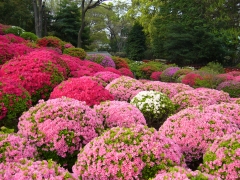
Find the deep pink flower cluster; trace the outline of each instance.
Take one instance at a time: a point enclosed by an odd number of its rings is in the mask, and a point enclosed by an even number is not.
[[[23,38],[19,36],[17,36],[13,34],[6,34],[4,35],[10,42],[11,43],[27,43],[27,41]]]
[[[131,127],[132,125],[143,124],[141,125],[146,125],[146,121],[143,115],[139,109],[131,104],[124,101],[105,101],[107,102],[103,102],[99,105],[95,105],[94,108],[103,123],[105,128],[110,128],[118,126],[121,127]]]
[[[122,75],[127,76],[134,78],[134,75],[130,69],[126,68],[119,68],[121,69],[117,69],[121,72]]]
[[[200,108],[201,109],[195,108],[187,108],[169,117],[159,129],[161,135],[168,137],[172,139],[181,147],[184,154],[187,162],[194,162],[195,160],[199,160],[206,151],[208,147],[214,140],[217,136],[221,136],[235,132],[239,129],[235,124],[230,121],[228,117],[221,114],[217,112],[206,112]]]
[[[120,71],[114,68],[110,67],[105,67],[105,70],[103,71],[109,71],[119,75],[122,75]]]
[[[156,81],[160,81],[161,80],[161,76],[162,72],[153,72],[150,77],[150,79]]]
[[[144,82],[144,87],[145,86],[147,90],[152,90],[161,92],[165,94],[170,98],[171,98],[175,95],[183,91],[192,90],[194,89],[188,85],[187,85],[180,83],[169,83],[157,81],[149,81],[145,83]]]
[[[41,50],[37,51],[34,51],[26,55],[15,58],[11,60],[6,64],[2,65],[1,71],[5,74],[2,76],[14,79],[20,83],[32,96],[32,102],[35,103],[40,99],[44,98],[44,100],[48,98],[50,93],[55,86],[62,82],[67,73],[66,67],[61,66],[61,61],[56,53],[52,53],[51,51]]]
[[[8,43],[9,45],[10,41],[6,36],[2,35],[1,34],[0,32],[0,42],[4,43]]]
[[[144,90],[144,88],[143,84],[139,81],[135,79],[131,78],[127,76],[122,76],[118,78],[113,80],[113,81],[108,84],[105,88],[113,95],[115,100],[121,101],[125,101],[130,102],[130,101],[135,95]]]
[[[70,43],[66,43],[64,46],[64,48],[74,48],[74,46]]]
[[[78,63],[81,63],[82,60],[78,59],[80,58],[75,57],[65,54],[61,55],[60,58],[67,64],[68,72],[69,70],[68,75],[68,77],[73,77],[74,73],[74,72],[78,71],[81,67],[82,66]]]
[[[100,71],[105,71],[105,68],[101,65],[94,62],[88,61],[89,60],[86,60],[82,61],[79,63],[80,65],[85,67],[89,69],[88,70],[92,73],[96,73]]]
[[[96,54],[92,54],[94,55],[88,55],[86,58],[86,59],[99,64],[103,66],[104,67],[110,67],[114,68],[116,67],[115,63],[111,57],[106,55]]]
[[[17,134],[11,133],[13,134],[5,134],[1,132],[0,133],[0,163],[5,162],[17,162],[21,159],[23,158],[34,159],[37,157],[37,148],[28,141],[28,139]]]
[[[116,127],[107,131],[99,137],[94,139],[84,147],[83,151],[80,152],[76,163],[73,167],[73,173],[77,175],[81,179],[148,179],[153,178],[158,171],[167,170],[171,167],[178,165],[181,166],[185,166],[182,157],[183,157],[180,148],[174,142],[167,138],[160,136],[158,132],[151,128],[145,126],[139,125],[129,128],[124,128]]]
[[[52,180],[61,180],[65,179],[70,180],[77,180],[77,179],[74,175],[70,173],[65,169],[61,167],[53,161],[52,160],[46,161],[45,160],[41,161],[35,161],[24,159],[23,158],[20,162],[2,163],[0,165],[0,179],[5,180],[31,180],[29,179],[36,180],[47,180],[45,179]]]
[[[38,148],[39,153],[41,157],[45,158],[49,158],[48,156],[50,152],[55,155],[51,157],[52,158],[62,164],[67,163],[71,163],[72,158],[69,158],[77,154],[81,148],[100,133],[103,129],[102,121],[98,118],[96,112],[87,106],[85,102],[81,102],[77,100],[64,97],[58,99],[54,99],[46,101],[41,100],[37,105],[31,108],[20,117],[18,126],[19,130],[18,133],[31,140]],[[54,159],[57,155],[57,159]]]
[[[114,99],[112,95],[112,94],[97,82],[93,80],[89,77],[81,77],[79,78],[71,78],[66,81],[61,82],[57,87],[56,86],[50,95],[51,100],[52,99],[57,98],[64,96],[76,99],[80,101],[84,101],[88,104],[86,105],[92,106],[96,104],[100,104],[100,102],[108,100],[112,100]]]
[[[174,103],[179,105],[179,110],[184,109],[188,107],[203,106],[207,106],[220,103],[222,102],[226,102],[230,101],[230,97],[229,94],[222,91],[220,91],[212,89],[202,88],[197,88],[199,89],[190,90],[181,92],[177,94],[173,97],[171,99]]]
[[[98,72],[94,74],[94,76],[101,79],[108,84],[115,79],[120,77],[120,75],[114,73],[109,71],[100,71],[102,72]]]
[[[184,84],[186,84],[192,87],[194,87],[195,84],[197,79],[198,79],[202,80],[203,78],[198,74],[192,72],[190,73],[189,73],[183,77],[182,82]]]
[[[170,67],[166,69],[162,72],[161,77],[161,81],[168,82],[173,82],[174,80],[173,76],[174,76],[175,73],[179,70],[181,69],[178,67]]]
[[[0,126],[4,126],[13,129],[17,130],[18,117],[32,105],[31,102],[31,97],[27,90],[18,84],[18,82],[13,79],[8,78],[4,77],[0,77]]]
[[[163,172],[158,174],[153,180],[191,180],[195,179],[204,180],[202,179],[211,180],[222,180],[218,177],[214,176],[204,173],[201,172],[197,170],[195,171],[190,170],[192,169],[187,169],[179,166],[175,166],[168,171],[170,172]]]
[[[218,137],[208,149],[206,153],[204,154],[203,159],[203,163],[199,168],[201,171],[218,176],[222,179],[231,180],[233,180],[240,179],[240,130],[235,133],[229,134],[222,137]]]

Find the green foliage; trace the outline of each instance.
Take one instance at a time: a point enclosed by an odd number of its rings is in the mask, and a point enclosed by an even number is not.
[[[5,30],[4,31],[5,34],[13,34],[17,36],[20,36],[25,30],[20,27],[15,26],[11,26],[11,27]]]
[[[200,70],[209,71],[213,71],[219,74],[225,73],[225,71],[222,65],[223,64],[221,64],[217,62],[210,62],[205,66],[200,69]]]
[[[30,32],[23,32],[20,36],[26,40],[29,40],[35,42],[38,38],[34,33]]]
[[[139,61],[143,59],[145,50],[146,50],[146,37],[143,31],[143,27],[140,24],[136,23],[132,28],[128,36],[126,44],[126,49],[127,57],[130,59],[137,61]]]
[[[68,49],[64,49],[63,54],[67,54],[72,56],[77,57],[83,60],[84,60],[87,54],[86,53],[84,50],[85,49],[79,48],[66,48]]]

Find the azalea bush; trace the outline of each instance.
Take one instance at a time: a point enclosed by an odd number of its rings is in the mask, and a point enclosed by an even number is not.
[[[20,117],[18,126],[19,130],[18,133],[31,140],[37,147],[39,154],[42,159],[52,159],[60,164],[65,166],[70,167],[74,164],[77,155],[80,149],[95,137],[99,135],[103,129],[102,121],[98,118],[96,112],[87,106],[85,102],[81,102],[77,100],[64,97],[56,99],[52,99],[47,101],[40,100],[38,104],[31,108]]]
[[[83,60],[85,61],[81,61],[79,64],[82,66],[86,66],[85,67],[89,68],[90,72],[95,73],[102,71],[106,71],[106,68],[105,68],[101,65],[94,62],[87,60]]]
[[[102,72],[98,72],[93,75],[98,78],[99,78],[105,82],[106,82],[106,86],[108,84],[115,79],[120,77],[120,75],[114,73],[109,71],[100,71]]]
[[[192,72],[193,70],[190,68],[182,68],[178,70],[177,70],[173,76],[174,77],[172,77],[175,82],[177,82],[177,81],[181,76],[186,75]]]
[[[132,77],[130,78],[134,78],[134,74],[132,73],[130,69],[126,68],[119,68],[121,69],[117,69],[121,72],[122,75]]]
[[[23,38],[19,36],[12,34],[7,34],[3,35],[9,40],[9,43],[26,43],[26,40]]]
[[[92,106],[96,104],[100,104],[100,102],[108,100],[113,100],[114,98],[112,94],[101,85],[97,82],[93,80],[89,77],[82,77],[80,78],[69,78],[68,80],[64,81],[54,88],[50,95],[50,99],[61,98],[59,97],[65,96],[67,97],[76,99],[80,101],[84,101],[88,104],[86,105]]]
[[[51,160],[47,161],[46,160],[40,161],[35,161],[24,159],[23,158],[20,162],[2,163],[0,165],[0,178],[3,180],[9,180],[9,179],[13,180],[34,179],[44,180],[45,179],[63,180],[64,179],[73,180],[77,180],[77,179],[74,175],[70,173],[65,169],[61,167],[55,162]]]
[[[108,84],[105,88],[113,95],[115,100],[131,102],[129,101],[139,92],[144,90],[143,84],[139,81],[135,79],[126,76],[122,76],[118,78],[113,80],[113,81]]]
[[[63,42],[63,41],[57,37],[53,36],[45,36],[45,37],[37,39],[37,42],[36,43],[41,47],[47,47],[56,48],[62,51],[63,47],[62,48]]]
[[[174,76],[177,71],[181,69],[178,67],[170,67],[168,68],[163,71],[162,72],[161,77],[161,81],[166,82],[174,82]]]
[[[238,83],[238,81],[234,81],[234,80],[232,81],[226,81],[219,84],[216,89],[221,90],[225,92],[230,93],[228,94],[232,97],[236,97],[234,98],[240,97],[240,80]]]
[[[156,130],[140,125],[129,128],[116,127],[107,131],[99,137],[96,138],[86,145],[83,150],[79,153],[77,161],[73,167],[73,173],[77,175],[81,179],[149,179],[155,177],[158,171],[165,171],[176,165],[185,166],[180,148],[172,141],[170,139],[160,136]]]
[[[240,177],[240,131],[235,132],[237,133],[228,134],[224,136],[221,136],[215,139],[215,141],[210,146],[207,150],[203,157],[203,163],[199,168],[200,170],[210,174],[215,175],[221,178],[222,179],[239,179]]]
[[[113,61],[115,62],[116,68],[116,69],[125,68],[129,69],[129,67],[127,61],[123,58],[115,56],[112,56]]]
[[[196,83],[196,80],[201,80],[202,78],[200,75],[194,72],[190,72],[192,73],[189,73],[182,78],[182,83],[185,84],[190,85],[188,86],[194,87]]]
[[[0,127],[3,126],[7,127],[16,131],[17,131],[17,128],[18,118],[22,113],[30,108],[32,104],[31,99],[29,92],[20,85],[19,86],[18,82],[13,79],[8,78],[4,77],[0,77]]]
[[[175,111],[175,106],[169,98],[164,94],[160,92],[156,91],[141,91],[135,96],[131,99],[130,103],[138,108],[143,114],[146,120],[149,127],[153,127],[157,129],[161,126],[168,116],[172,115]]]
[[[161,76],[162,72],[152,72],[151,77],[150,75],[150,79],[156,81],[160,81],[161,80]]]
[[[95,110],[102,121],[105,128],[105,129],[115,127],[117,126],[122,127],[131,127],[132,125],[143,124],[141,125],[146,125],[146,121],[143,115],[139,109],[133,105],[124,101],[107,101],[105,102],[100,103],[102,104],[96,105],[94,106],[94,110]]]
[[[120,71],[114,68],[110,67],[105,67],[105,70],[103,71],[109,71],[119,75],[122,75]]]
[[[111,67],[115,68],[116,67],[115,63],[111,57],[106,55],[96,54],[92,54],[94,55],[88,55],[86,58],[86,59],[99,64],[103,66],[104,67]]]
[[[187,108],[169,117],[160,128],[159,131],[162,136],[165,136],[170,138],[180,146],[185,156],[186,161],[190,168],[194,168],[198,167],[198,166],[201,161],[203,155],[206,151],[209,145],[213,143],[213,142],[217,136],[221,136],[232,133],[237,131],[238,129],[237,125],[231,122],[228,117],[216,112],[206,112],[200,109],[196,108]]]
[[[71,48],[66,48],[64,49],[63,54],[67,54],[72,56],[74,57],[81,58],[79,59],[84,60],[87,55],[84,49],[80,48],[70,47]]]

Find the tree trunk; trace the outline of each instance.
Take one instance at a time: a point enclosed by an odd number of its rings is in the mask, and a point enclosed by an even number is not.
[[[82,12],[81,17],[81,26],[78,33],[78,38],[77,47],[82,48],[82,43],[83,45],[82,40],[82,36],[85,24],[85,12],[86,14],[84,5],[85,1],[84,0],[82,1],[81,12]]]
[[[36,35],[40,38],[42,37],[42,19],[43,15],[42,10],[43,12],[42,0],[38,0],[38,4],[36,0],[31,1],[33,2],[34,15],[35,23],[35,31]]]
[[[43,21],[43,9],[44,7],[42,3],[42,0],[38,0],[39,4],[38,2],[39,8],[39,26],[38,24],[39,32],[39,37],[41,38],[42,37],[42,33]]]
[[[37,36],[39,36],[38,25],[39,24],[38,19],[39,19],[38,16],[38,11],[37,4],[36,0],[31,1],[33,2],[34,15],[35,23],[35,32]]]

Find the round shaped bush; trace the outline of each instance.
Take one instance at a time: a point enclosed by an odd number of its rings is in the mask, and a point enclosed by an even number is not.
[[[112,56],[113,61],[115,62],[116,68],[117,69],[124,68],[128,68],[129,70],[129,67],[127,61],[123,58],[115,56]]]
[[[0,179],[5,180],[31,180],[29,179],[35,180],[33,179],[40,180],[44,180],[48,179],[48,180],[52,179],[57,180],[61,180],[65,179],[72,180],[76,180],[77,178],[73,175],[63,168],[61,167],[55,162],[51,160],[47,161],[43,160],[44,161],[35,161],[24,159],[23,158],[20,162],[2,163],[0,165]]]
[[[187,163],[199,163],[203,155],[206,151],[208,147],[214,140],[217,136],[221,136],[232,133],[237,131],[237,125],[228,120],[229,118],[219,113],[215,112],[206,112],[201,109],[193,108],[187,108],[169,117],[159,129],[161,135],[168,137],[172,139],[181,147],[184,154]]]
[[[17,162],[21,159],[23,158],[34,159],[37,157],[37,148],[28,141],[28,139],[17,134],[13,133],[4,133],[0,131],[0,163],[7,162]]]
[[[38,99],[48,99],[50,93],[56,85],[63,81],[64,77],[67,73],[66,72],[66,67],[61,66],[61,60],[57,54],[50,51],[42,50],[34,51],[24,56],[21,56],[13,59],[8,63],[3,65],[1,69],[5,75],[2,77],[8,77],[14,79],[20,83],[31,95],[33,104],[37,103]]]
[[[99,64],[103,66],[104,67],[111,67],[115,68],[116,67],[115,63],[110,56],[98,54],[94,54],[92,55],[88,55],[86,58],[86,59]]]
[[[173,78],[175,73],[179,70],[181,69],[178,67],[170,67],[168,68],[163,71],[162,72],[161,77],[161,81],[166,82],[174,82],[174,78]]]
[[[93,75],[98,78],[99,78],[108,84],[115,79],[120,77],[120,75],[114,73],[109,71],[100,71],[102,72],[98,72]]]
[[[160,81],[161,80],[161,76],[162,72],[152,72],[151,77],[150,75],[150,79],[156,81]]]
[[[192,87],[194,87],[197,79],[200,79],[201,81],[202,77],[200,75],[193,72],[189,73],[183,77],[182,82],[183,83],[188,85]]]
[[[154,177],[159,170],[166,170],[176,165],[184,166],[182,154],[180,149],[174,142],[167,138],[160,136],[156,130],[141,125],[140,125],[129,128],[124,128],[116,127],[107,131],[99,137],[96,138],[86,145],[83,150],[79,153],[77,161],[73,168],[73,173],[77,175],[81,179],[149,179]]]
[[[92,62],[88,60],[83,60],[85,61],[81,61],[79,64],[82,66],[87,67],[90,71],[92,73],[96,73],[102,71],[106,71],[106,69],[101,65],[94,62]]]
[[[0,127],[4,126],[8,128],[13,129],[17,132],[17,125],[19,116],[25,111],[30,108],[31,104],[31,97],[27,90],[22,87],[22,86],[18,84],[18,82],[13,79],[8,78],[4,77],[0,77]]]
[[[98,118],[96,112],[87,106],[85,102],[81,102],[77,100],[64,97],[63,98],[53,99],[46,101],[41,100],[37,105],[31,108],[20,117],[18,126],[19,130],[18,133],[29,139],[37,146],[39,154],[43,159],[50,159],[50,158],[54,160],[62,165],[67,165],[71,167],[74,163],[77,155],[80,149],[100,133],[103,129],[102,121]]]
[[[161,126],[168,116],[169,116],[175,112],[175,106],[169,98],[164,94],[160,92],[156,91],[142,91],[132,98],[130,103],[138,108],[143,114],[146,120],[149,127],[153,127],[157,129]]]
[[[176,80],[180,77],[184,75],[186,75],[193,71],[192,69],[188,68],[184,68],[177,70],[175,74],[174,73],[173,78],[175,81],[176,83]]]
[[[219,177],[222,179],[227,179],[231,180],[240,179],[240,131],[236,131],[238,132],[230,134],[220,137],[218,137],[208,149],[204,155],[203,158],[203,164],[198,168],[202,171]]]
[[[232,97],[240,97],[240,82],[236,81],[227,81],[220,83],[217,87],[216,89],[221,90],[225,92],[230,93],[228,94]]]
[[[215,104],[218,104],[222,102],[226,102],[230,101],[230,97],[227,92],[226,94],[225,92],[212,89],[202,88],[197,88],[199,89],[190,90],[181,92],[177,94],[172,98],[171,99],[174,103],[179,105],[178,111],[179,110],[184,109],[188,107],[202,106],[204,107]]]
[[[12,26],[4,30],[5,34],[13,34],[17,36],[19,36],[24,32],[26,31],[20,27],[16,26]]]
[[[132,73],[130,69],[126,68],[119,68],[121,69],[117,69],[121,72],[122,75],[127,76],[134,78],[134,74]]]
[[[30,32],[23,32],[20,36],[26,40],[34,41],[35,42],[38,38],[34,33]]]
[[[3,35],[9,40],[9,43],[26,43],[26,40],[21,37],[17,35],[11,34],[7,34]]]
[[[145,83],[144,84],[145,88],[148,90],[158,91],[163,93],[167,95],[169,98],[173,98],[172,97],[180,92],[189,90],[193,90],[193,88],[188,85],[187,85],[180,83],[169,83],[157,81],[149,81]]]
[[[45,37],[37,39],[37,44],[41,47],[50,47],[60,49],[62,52],[62,40],[54,36],[45,36]]]
[[[144,90],[143,84],[139,81],[135,79],[126,76],[122,76],[120,77],[115,79],[111,82],[105,87],[114,97],[115,100],[131,102],[129,101],[139,92]]]
[[[220,178],[218,178],[215,176],[210,175],[205,173],[203,173],[197,170],[195,171],[190,170],[192,169],[188,169],[178,166],[174,166],[176,167],[170,168],[171,169],[167,172],[163,172],[158,174],[153,180],[220,180]]]
[[[93,80],[89,77],[82,77],[78,78],[71,78],[61,83],[56,87],[54,89],[50,95],[50,99],[59,98],[63,96],[76,99],[80,101],[85,101],[87,105],[92,106],[96,104],[100,104],[100,102],[108,100],[112,100],[114,99],[112,95],[112,94],[101,85],[97,82]]]
[[[120,71],[114,68],[110,67],[105,67],[105,70],[103,71],[109,71],[119,75],[122,75]]]
[[[95,110],[102,121],[105,128],[110,128],[118,126],[121,127],[129,127],[135,124],[139,124],[146,125],[146,121],[143,115],[140,110],[136,107],[124,101],[105,101],[107,102],[103,102],[99,105],[95,105],[94,107],[94,111]]]
[[[72,56],[74,57],[81,58],[79,59],[84,60],[87,54],[86,53],[84,49],[80,48],[71,47],[73,48],[68,48],[64,49],[63,54],[67,54]]]

